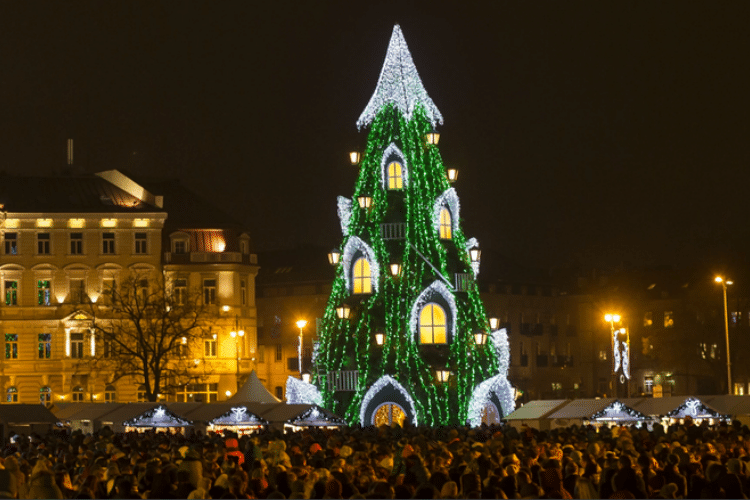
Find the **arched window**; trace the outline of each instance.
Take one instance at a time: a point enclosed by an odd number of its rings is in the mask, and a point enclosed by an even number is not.
[[[373,425],[377,426],[384,425],[390,426],[394,423],[398,423],[399,425],[403,425],[403,422],[406,418],[406,414],[399,405],[391,403],[386,403],[379,406],[376,410],[373,419]]]
[[[442,239],[452,239],[452,220],[450,210],[446,207],[442,207],[440,211],[440,215],[439,236]]]
[[[116,390],[114,386],[112,385],[107,385],[105,388],[105,403],[112,403],[116,402]]]
[[[10,403],[17,403],[18,401],[18,391],[16,387],[11,387],[7,389],[7,402]]]
[[[387,169],[387,179],[388,189],[395,190],[403,188],[403,167],[398,161],[393,161],[388,164]]]
[[[355,261],[353,268],[353,294],[368,294],[372,293],[372,279],[370,269],[370,265],[367,259],[363,257],[361,257]]]
[[[82,402],[84,399],[84,391],[83,387],[79,386],[76,386],[73,390],[73,392],[72,397],[74,402]]]
[[[436,303],[428,303],[421,310],[419,318],[419,331],[421,344],[442,344],[446,343],[446,336],[447,328],[446,315],[444,309]]]
[[[50,387],[46,386],[40,388],[40,403],[42,404],[46,404],[50,403],[51,399],[51,396],[52,392]]]

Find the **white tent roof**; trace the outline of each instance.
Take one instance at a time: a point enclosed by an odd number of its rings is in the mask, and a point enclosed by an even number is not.
[[[570,400],[539,400],[535,401],[530,401],[517,409],[503,419],[506,420],[522,420],[539,419],[543,418],[553,411],[556,410],[569,401]]]
[[[234,396],[226,401],[230,403],[252,403],[256,402],[261,403],[278,403],[281,401],[268,391],[263,385],[259,379],[255,371],[253,370],[246,381]]]

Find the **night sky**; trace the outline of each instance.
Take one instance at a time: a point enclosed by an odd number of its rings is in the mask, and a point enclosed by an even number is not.
[[[480,2],[458,9],[460,2],[267,2],[239,1],[0,2],[0,169],[9,173],[47,174],[65,167],[65,138],[76,139],[76,164],[89,171],[123,168],[136,174],[180,177],[189,188],[201,191],[249,227],[258,251],[308,244],[332,247],[341,243],[335,196],[351,196],[357,171],[347,161],[348,150],[363,147],[367,135],[354,125],[374,90],[394,23],[400,24],[425,87],[445,118],[440,147],[445,164],[461,169],[456,187],[461,202],[464,231],[511,261],[530,266],[615,266],[622,263],[732,266],[750,254],[750,225],[748,218],[750,111],[750,2],[619,2]]]

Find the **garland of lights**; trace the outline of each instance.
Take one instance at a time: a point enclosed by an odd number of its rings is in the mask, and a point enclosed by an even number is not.
[[[208,422],[211,425],[266,425],[268,422],[250,411],[244,406],[239,407],[232,407],[229,411],[218,417]]]
[[[437,234],[440,234],[440,215],[443,207],[447,207],[451,214],[451,226],[452,232],[458,232],[458,227],[460,204],[457,194],[454,188],[449,188],[436,199],[433,206],[433,223]]]
[[[389,386],[395,391],[399,392],[409,404],[412,412],[412,424],[417,426],[418,418],[415,403],[411,396],[401,384],[389,375],[385,375],[372,385],[365,395],[361,404],[359,421],[363,426],[372,425],[365,421],[366,411],[372,399],[378,394]]]
[[[499,373],[505,377],[507,375],[510,364],[510,350],[508,337],[506,329],[505,328],[494,331],[490,335],[490,341],[493,347],[493,351],[495,355],[499,369]]]
[[[139,415],[129,420],[124,421],[123,425],[127,427],[183,427],[192,425],[192,423],[177,416],[164,406],[160,405]]]
[[[287,377],[286,390],[286,398],[288,404],[310,404],[323,405],[323,398],[318,388],[314,385],[294,377]]]
[[[332,415],[315,405],[312,406],[296,416],[291,418],[285,422],[287,424],[300,427],[321,426],[341,426],[346,425],[346,422],[334,415]]]
[[[592,420],[605,420],[610,421],[633,420],[647,420],[648,418],[642,413],[629,407],[618,400],[616,400],[600,411],[594,414],[589,418]]]
[[[689,397],[680,405],[665,415],[670,418],[680,419],[690,415],[693,418],[705,418],[728,419],[728,415],[722,415],[707,406],[698,399],[693,397]]]
[[[352,200],[342,196],[337,197],[337,211],[343,235],[346,236],[349,234],[348,229],[349,223],[351,219],[352,213]]]
[[[405,186],[408,182],[408,174],[409,170],[403,154],[399,148],[397,147],[395,143],[391,143],[385,150],[382,156],[381,165],[382,189],[388,189],[388,175],[387,168],[391,158],[397,157],[402,167],[402,182]]]
[[[386,106],[390,104],[394,105],[408,121],[420,104],[424,109],[430,122],[433,126],[443,123],[443,117],[429,96],[424,88],[413,61],[400,28],[397,24],[393,31],[382,70],[374,93],[365,109],[357,121],[358,129],[371,124],[381,110]]]
[[[414,343],[416,340],[418,332],[420,311],[429,303],[433,302],[436,295],[440,296],[450,308],[450,315],[446,322],[450,325],[448,343],[456,338],[456,319],[458,315],[455,299],[452,293],[442,281],[435,281],[421,293],[413,305],[411,309],[409,324],[409,332],[412,334],[407,337]]]
[[[342,260],[345,271],[344,276],[346,286],[350,291],[353,290],[353,284],[351,281],[353,261],[355,257],[365,256],[370,266],[370,270],[371,282],[375,293],[378,292],[380,280],[380,267],[375,254],[371,247],[368,245],[357,236],[351,236],[346,243],[343,254]]]
[[[500,402],[502,407],[501,411],[506,415],[513,411],[515,404],[513,396],[513,390],[504,374],[499,374],[484,381],[477,385],[473,392],[469,404],[468,417],[468,421],[471,426],[479,426],[482,422],[482,412],[486,405],[491,402],[491,397],[494,392]]]

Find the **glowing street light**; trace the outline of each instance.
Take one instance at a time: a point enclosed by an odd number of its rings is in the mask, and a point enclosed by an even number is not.
[[[727,286],[733,284],[733,281],[727,280],[722,276],[715,277],[715,282],[722,284],[724,307],[724,313],[725,333],[727,357],[727,366],[728,394],[731,395],[733,390],[732,387],[731,364],[728,322],[727,299]]]
[[[303,339],[303,331],[304,327],[308,324],[308,320],[301,319],[296,322],[296,324],[300,331],[299,339],[298,354],[298,360],[300,376],[303,379],[302,355]]]

